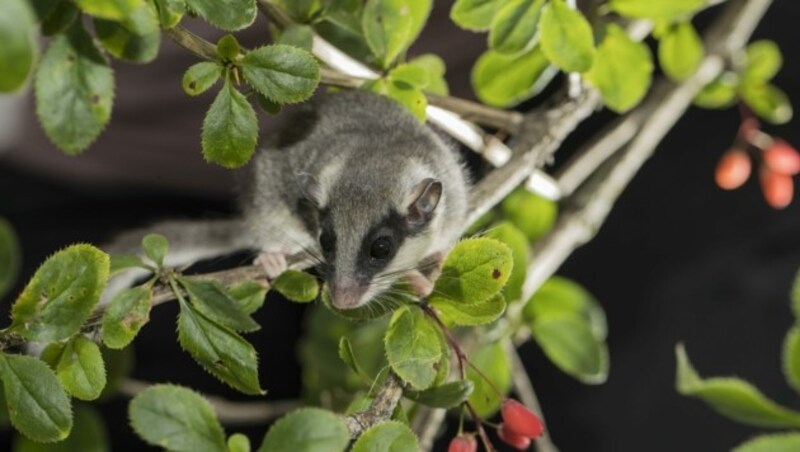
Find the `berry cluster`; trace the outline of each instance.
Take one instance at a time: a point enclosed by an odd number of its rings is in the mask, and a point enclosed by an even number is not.
[[[715,178],[717,185],[726,190],[733,190],[743,185],[749,178],[752,172],[753,160],[758,164],[760,185],[766,202],[775,209],[783,209],[791,203],[794,193],[794,189],[792,177],[800,173],[800,153],[790,144],[780,138],[776,138],[762,131],[759,123],[754,117],[745,115],[732,148],[725,152],[717,164]]]
[[[502,423],[497,426],[497,432],[500,439],[505,443],[518,450],[525,450],[529,448],[533,440],[541,436],[544,431],[544,425],[539,417],[519,401],[512,399],[506,399],[503,403],[501,410]],[[477,442],[473,434],[461,434],[453,438],[447,452],[477,452]]]

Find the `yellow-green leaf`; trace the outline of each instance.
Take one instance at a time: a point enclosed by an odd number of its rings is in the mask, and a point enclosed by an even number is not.
[[[591,26],[581,13],[569,7],[564,0],[551,0],[543,9],[540,25],[540,39],[543,52],[551,62],[563,70],[569,72],[583,72],[589,70],[592,66],[595,58],[594,39]]]

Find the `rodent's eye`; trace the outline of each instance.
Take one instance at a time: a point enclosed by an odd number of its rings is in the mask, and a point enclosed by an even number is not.
[[[320,245],[323,251],[327,253],[333,251],[334,247],[334,239],[331,233],[323,232],[320,237],[319,242],[320,240]]]
[[[381,260],[386,259],[392,254],[393,248],[393,244],[390,238],[386,237],[378,237],[372,244],[370,248],[370,255],[372,258]]]

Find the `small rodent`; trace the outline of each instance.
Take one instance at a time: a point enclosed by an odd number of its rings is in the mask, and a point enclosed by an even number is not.
[[[318,264],[330,290],[332,304],[339,309],[359,308],[382,294],[401,278],[405,278],[419,295],[427,295],[432,287],[431,281],[443,257],[463,233],[467,207],[468,181],[457,152],[397,103],[382,96],[364,91],[345,91],[321,96],[291,113],[283,129],[273,134],[257,152],[248,168],[241,201],[243,216],[240,220],[208,222],[174,222],[152,228],[152,232],[163,233],[171,242],[173,259],[168,264],[181,265],[244,248],[261,250],[256,262],[263,265],[269,277],[274,278],[286,269],[286,256],[301,254]],[[130,248],[144,234],[140,232],[123,240]]]

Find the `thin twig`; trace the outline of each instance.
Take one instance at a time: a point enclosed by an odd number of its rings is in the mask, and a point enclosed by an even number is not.
[[[516,392],[519,396],[524,405],[536,412],[546,426],[546,423],[542,409],[539,402],[529,375],[519,354],[515,347],[509,342],[507,346],[507,353],[512,361],[512,381]],[[536,448],[537,452],[558,452],[558,449],[553,442],[546,428],[541,437],[536,440]]]
[[[236,426],[262,425],[302,406],[301,401],[295,400],[261,401],[235,402],[218,396],[203,394],[204,398],[210,402],[220,422],[225,425]],[[153,385],[152,383],[130,378],[121,380],[118,391],[122,394],[131,398]]]

